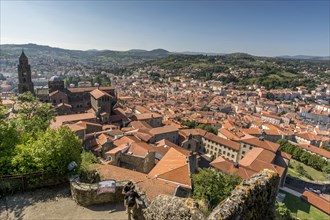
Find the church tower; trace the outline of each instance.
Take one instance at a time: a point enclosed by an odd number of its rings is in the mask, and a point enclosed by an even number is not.
[[[19,94],[30,91],[33,95],[34,93],[34,89],[31,77],[31,68],[29,64],[28,63],[28,59],[24,53],[23,49],[22,52],[22,53],[19,58],[18,73],[19,84],[18,85],[18,90]]]

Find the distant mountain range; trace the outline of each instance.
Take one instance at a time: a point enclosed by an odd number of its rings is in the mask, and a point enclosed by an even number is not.
[[[148,51],[146,50],[141,50],[135,49],[127,51],[100,50],[93,50],[95,49],[85,51],[81,50],[72,50],[53,47],[41,45],[34,44],[6,44],[0,45],[1,55],[11,55],[15,54],[20,53],[22,49],[26,50],[30,54],[34,55],[44,53],[61,55],[86,56],[91,56],[89,55],[98,56],[128,56],[145,57],[154,58],[166,56],[171,52],[161,49],[157,49]]]
[[[83,61],[87,59],[90,61],[101,61],[110,62],[124,64],[128,64],[161,58],[173,54],[201,55],[215,56],[224,55],[231,55],[229,54],[220,53],[200,52],[187,51],[183,52],[170,52],[166,50],[162,49],[146,50],[138,49],[134,49],[126,51],[102,50],[97,50],[93,49],[84,51],[82,50],[72,50],[40,45],[29,43],[31,44],[4,44],[0,45],[0,57],[15,58],[20,54],[22,49],[26,50],[28,56],[35,56],[39,57],[46,56],[51,57],[55,59],[61,60],[70,59],[75,59]],[[330,60],[330,57],[299,55],[295,56],[279,56],[275,58],[293,59],[314,60]],[[236,54],[243,54],[246,56],[254,56],[249,54],[241,53],[233,53]]]
[[[330,60],[330,56],[313,56],[303,55],[299,55],[291,56],[285,55],[283,56],[277,56],[280,58],[294,59],[309,60]]]

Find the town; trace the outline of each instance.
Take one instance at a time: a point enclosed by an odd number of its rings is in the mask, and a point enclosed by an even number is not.
[[[315,207],[324,216],[330,215],[330,192],[329,184],[330,160],[330,84],[321,81],[312,89],[302,85],[283,89],[275,88],[271,89],[256,83],[242,87],[239,83],[216,80],[216,76],[230,77],[224,73],[211,72],[203,77],[193,77],[190,68],[180,69],[182,75],[151,60],[135,64],[121,74],[116,71],[105,71],[101,73],[103,80],[95,82],[92,77],[73,83],[67,83],[68,76],[62,72],[46,75],[41,79],[35,77],[34,66],[29,64],[33,58],[28,50],[23,50],[17,60],[17,75],[4,77],[1,82],[1,104],[4,108],[4,118],[15,118],[24,104],[20,96],[28,95],[28,99],[47,104],[55,114],[49,125],[51,129],[57,130],[63,127],[69,128],[80,140],[83,151],[92,153],[96,160],[91,171],[102,180],[112,180],[117,182],[132,181],[139,193],[144,195],[144,204],[151,204],[160,194],[185,198],[195,195],[194,191],[198,186],[198,180],[195,176],[203,170],[210,170],[237,178],[232,184],[249,179],[265,169],[274,171],[279,178],[278,187],[272,191],[278,192],[277,200],[284,202],[283,197],[297,196],[307,203]],[[231,69],[230,74],[242,73],[248,69]],[[324,73],[329,75],[330,69],[322,66]],[[214,208],[220,200],[208,208]],[[78,203],[83,204],[79,198],[75,198]],[[2,173],[8,175],[12,173]]]

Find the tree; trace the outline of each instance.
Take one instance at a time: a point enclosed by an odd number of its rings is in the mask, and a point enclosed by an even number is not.
[[[276,215],[278,220],[289,220],[294,219],[291,214],[290,210],[286,207],[285,203],[278,202],[277,201],[275,205],[276,207]]]
[[[48,129],[44,132],[39,132],[35,140],[32,136],[24,143],[17,145],[17,154],[13,157],[12,162],[12,166],[14,167],[15,173],[24,173],[44,171],[55,170],[59,170],[66,173],[68,164],[72,161],[75,161],[79,166],[81,162],[82,141],[67,127],[61,127],[59,130]]]
[[[235,175],[231,175],[216,171],[215,169],[199,169],[197,174],[192,174],[193,184],[193,197],[205,201],[208,205],[209,210],[211,210],[223,200],[229,196],[231,192],[241,181],[239,177]]]
[[[56,114],[56,111],[52,109],[51,104],[47,103],[43,103],[34,96],[29,92],[19,95],[18,100],[19,110],[18,108],[18,113],[15,119],[16,123],[17,129],[24,134],[28,134],[35,135],[39,131],[45,131],[49,127],[50,123],[54,118]]]

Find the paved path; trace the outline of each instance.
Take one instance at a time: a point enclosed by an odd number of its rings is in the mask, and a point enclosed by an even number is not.
[[[300,198],[302,194],[289,188],[284,186],[285,187],[281,187],[280,189],[295,196]]]
[[[0,199],[0,220],[23,219],[32,220],[63,219],[77,219],[81,220],[94,219],[110,219],[116,220],[127,219],[127,215],[125,212],[123,204],[119,203],[113,203],[103,204],[86,207],[79,206],[71,199],[69,186],[66,186],[47,188],[36,190],[35,191],[17,194]],[[108,211],[113,210],[113,213]]]

